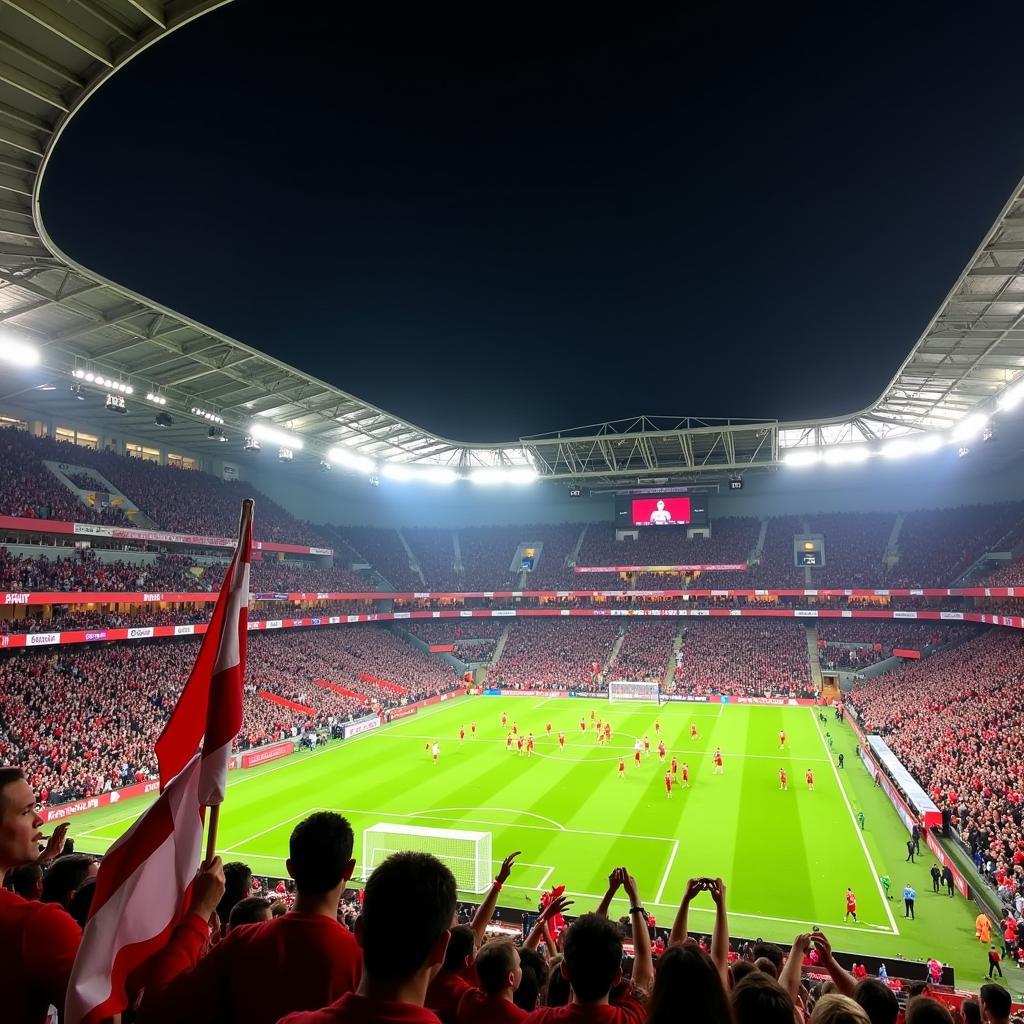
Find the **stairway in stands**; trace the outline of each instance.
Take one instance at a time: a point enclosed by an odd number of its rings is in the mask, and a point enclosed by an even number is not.
[[[85,506],[89,506],[88,495],[102,495],[119,500],[119,506],[134,527],[147,530],[160,530],[161,526],[149,517],[126,495],[115,487],[98,471],[91,468],[48,460],[44,460],[44,464],[51,474],[74,495]],[[87,478],[90,482],[90,488],[78,487],[64,472],[72,472],[79,478]]]
[[[819,655],[817,623],[805,623],[809,666],[813,685],[816,690],[821,690],[823,683]]]

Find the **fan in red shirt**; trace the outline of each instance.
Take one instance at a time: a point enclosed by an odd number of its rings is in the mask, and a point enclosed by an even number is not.
[[[426,993],[424,1005],[435,1013],[444,1024],[454,1024],[457,1008],[462,997],[477,984],[478,978],[474,966],[474,951],[482,947],[488,925],[493,915],[502,886],[509,876],[520,851],[516,851],[505,858],[487,895],[476,911],[471,926],[461,925],[450,928],[450,935],[441,970],[432,979]]]
[[[561,969],[573,989],[573,1001],[570,1005],[536,1009],[524,1019],[529,1024],[545,1024],[564,1021],[579,1024],[642,1024],[646,1018],[645,999],[652,986],[654,974],[648,926],[635,881],[623,867],[612,871],[609,889],[598,913],[585,914],[576,920],[566,931]],[[622,951],[622,943],[617,929],[603,914],[620,885],[624,887],[630,907],[634,961],[631,983],[624,992],[620,991]]]
[[[527,1012],[514,1004],[513,995],[518,988],[522,977],[519,952],[510,941],[491,941],[482,947],[475,961],[475,968],[480,983],[478,988],[473,988],[463,994],[458,1004],[455,1016],[455,1024],[514,1024],[527,1016]]]
[[[147,991],[138,1018],[140,1024],[174,1024],[186,1020],[200,1024],[274,1024],[289,1011],[319,1007],[356,988],[362,973],[362,958],[356,939],[337,919],[339,899],[354,869],[352,829],[346,819],[332,812],[318,812],[298,824],[290,836],[287,867],[296,884],[297,894],[293,911],[268,921],[235,929],[195,966],[158,991]]]
[[[362,913],[356,924],[356,934],[363,953],[364,971],[357,991],[349,993],[322,1009],[288,1014],[280,1024],[439,1024],[437,1015],[424,1007],[427,988],[442,963],[449,940],[449,929],[456,906],[456,883],[449,869],[430,854],[408,852],[394,854],[377,867],[367,883]],[[253,985],[255,992],[263,993],[263,986]],[[296,986],[288,984],[281,987],[291,990]]]

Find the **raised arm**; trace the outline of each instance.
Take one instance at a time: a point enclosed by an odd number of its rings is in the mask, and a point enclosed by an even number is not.
[[[689,906],[692,901],[701,890],[700,880],[691,877],[687,883],[677,913],[670,936],[669,946],[683,945],[688,937],[688,914]]]
[[[729,948],[729,931],[726,904],[726,888],[721,878],[715,878],[709,888],[710,894],[716,908],[716,916],[711,946],[711,957],[717,968],[727,992],[729,988],[729,978],[728,974],[729,964],[728,958]]]
[[[613,899],[617,891],[623,882],[620,868],[616,868],[608,875],[608,887],[595,913],[599,916],[608,917],[608,913]]]
[[[634,959],[632,979],[633,986],[649,996],[653,986],[654,972],[648,921],[640,902],[637,884],[635,878],[629,874],[627,869],[621,868],[622,884],[630,904],[630,916],[634,949]]]
[[[795,1003],[798,997],[802,973],[802,962],[811,942],[811,933],[801,933],[795,937],[788,957],[779,977],[779,983],[790,995]]]
[[[828,972],[840,994],[851,996],[857,984],[857,980],[850,972],[846,970],[835,960],[830,942],[822,932],[818,931],[811,934],[811,940],[817,949],[821,957],[822,965]]]
[[[481,946],[485,937],[486,928],[492,918],[502,886],[508,878],[516,858],[520,855],[522,851],[515,851],[507,856],[502,863],[498,873],[487,895],[478,908],[471,923],[471,928],[474,933],[474,942],[476,949]]]
[[[550,952],[553,952],[554,945],[549,936],[548,923],[552,917],[564,912],[573,903],[563,895],[550,902],[541,913],[524,941],[524,948],[535,950],[543,939]]]

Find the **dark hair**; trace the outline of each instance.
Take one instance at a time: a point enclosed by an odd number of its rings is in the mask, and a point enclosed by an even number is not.
[[[736,1024],[793,1024],[795,1010],[793,1001],[787,992],[769,975],[760,971],[755,971],[742,980],[733,991],[731,1000]]]
[[[88,919],[95,891],[95,879],[89,877],[76,891],[68,903],[67,911],[83,930]]]
[[[430,952],[450,926],[456,902],[456,885],[454,877],[446,865],[430,854],[414,852],[400,852],[390,856],[373,871],[365,887],[360,927],[365,971],[369,975],[383,978],[402,979],[411,977],[423,967]],[[401,939],[396,941],[395,929],[401,922]]]
[[[509,941],[496,941],[485,944],[478,953],[475,962],[475,966],[481,989],[488,993],[496,993],[508,986],[508,977],[516,968],[516,957],[514,945]]]
[[[742,959],[733,962],[729,967],[733,988],[744,978],[748,975],[757,971],[757,969],[751,961]]]
[[[227,926],[233,908],[250,894],[252,878],[251,868],[243,862],[229,862],[223,866],[225,881],[225,891],[217,907],[217,914],[223,926]]]
[[[906,1005],[905,1016],[906,1024],[954,1024],[954,1020],[950,1012],[945,1006],[934,1000],[920,995],[910,999]]]
[[[475,934],[469,925],[458,925],[450,929],[450,937],[444,958],[443,969],[450,971],[456,971],[464,967],[466,958],[472,956],[475,944]]]
[[[865,1010],[872,1024],[895,1024],[900,1012],[899,1002],[896,996],[888,986],[877,978],[864,978],[857,983],[852,994],[853,999]]]
[[[777,980],[779,972],[774,963],[770,958],[762,956],[755,960],[753,966],[757,971],[765,974],[773,979]]]
[[[665,1024],[678,1020],[681,1007],[686,1006],[686,1017],[710,1024],[731,1024],[733,1015],[717,969],[710,957],[695,945],[669,948],[659,960],[655,982],[648,1009],[647,1024]]]
[[[577,919],[567,930],[564,945],[564,955],[570,983],[577,999],[583,1002],[590,1002],[606,996],[612,988],[621,969],[622,953],[622,943],[616,927],[606,918],[589,913]]]
[[[993,983],[984,983],[980,989],[980,1003],[998,1018],[1008,1018],[1011,1010],[1011,997],[1007,990]]]
[[[85,854],[76,854],[61,855],[54,860],[44,875],[41,899],[42,903],[56,903],[66,907],[71,896],[86,881],[95,862],[94,858]]]
[[[299,893],[315,895],[329,892],[342,882],[352,855],[354,840],[353,830],[345,818],[333,812],[318,812],[300,822],[291,833],[289,848],[292,875]]]
[[[550,970],[545,995],[545,1006],[552,1007],[565,1006],[569,1004],[572,994],[570,983],[562,973],[561,965],[564,961],[564,955],[558,962],[558,968]]]
[[[975,999],[965,999],[961,1006],[961,1011],[965,1024],[982,1024],[981,1008],[979,1002]]]
[[[0,798],[4,798],[4,791],[6,787],[16,782],[25,780],[25,776],[23,772],[20,768],[12,767],[0,767]]]
[[[765,958],[771,961],[775,968],[775,976],[777,977],[781,971],[785,961],[785,956],[781,947],[775,944],[760,939],[755,942],[752,952],[752,959],[755,961],[760,958]]]
[[[261,922],[266,919],[262,913],[270,909],[270,903],[265,897],[257,896],[253,897],[247,897],[237,902],[231,909],[228,924],[229,929],[233,929],[239,926]]]
[[[540,993],[546,985],[548,976],[548,969],[546,961],[536,950],[521,948],[519,952],[522,975],[520,985],[513,994],[513,1001],[515,1005],[529,1012],[536,1008]]]
[[[9,871],[6,878],[6,887],[18,895],[26,899],[37,899],[39,894],[38,888],[43,876],[42,870],[38,863],[33,862],[17,866]]]
[[[916,981],[907,986],[907,1001],[923,994],[928,987],[928,982],[924,981]]]

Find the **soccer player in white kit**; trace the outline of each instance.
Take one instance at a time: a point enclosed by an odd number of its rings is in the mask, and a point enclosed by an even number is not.
[[[434,742],[432,749],[432,763],[436,766],[438,762],[439,754],[440,747],[438,742]]]

